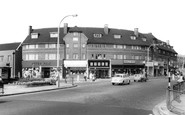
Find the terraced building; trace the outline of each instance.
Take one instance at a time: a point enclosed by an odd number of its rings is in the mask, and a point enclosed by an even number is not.
[[[60,56],[59,60],[60,66],[64,69],[63,74],[68,73],[84,73],[85,71],[89,74],[91,72],[95,72],[97,77],[102,78],[111,77],[115,73],[124,73],[135,74],[144,72],[148,68],[148,74],[156,76],[161,75],[167,74],[168,70],[176,67],[177,53],[169,43],[161,41],[155,37],[150,33],[146,34],[144,33],[140,33],[136,27],[133,31],[129,30],[109,28],[107,24],[103,28],[83,27],[68,27],[68,23],[64,23],[64,27],[60,28],[60,39],[59,41],[60,45],[59,52]],[[57,62],[57,42],[58,32],[57,28],[49,28],[33,29],[30,25],[29,30],[29,34],[23,42],[22,45],[23,60],[22,65],[25,70],[32,68],[38,70],[41,74],[42,77],[50,77],[52,72],[56,70]]]

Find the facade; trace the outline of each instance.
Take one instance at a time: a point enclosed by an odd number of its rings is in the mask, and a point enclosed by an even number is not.
[[[175,64],[177,55],[172,46],[155,38],[151,33],[147,34],[139,33],[138,28],[135,28],[133,31],[129,30],[118,29],[108,28],[108,24],[103,27],[105,28],[76,27],[69,27],[65,23],[63,28],[60,28],[60,37],[59,44],[60,42],[59,55],[60,53],[59,64],[63,69],[63,75],[71,73],[81,74],[85,73],[95,73],[96,77],[103,78],[110,77],[116,73],[123,73],[134,74],[141,73],[145,72],[147,66],[150,74],[154,75],[165,74],[169,66],[167,62],[171,62]],[[33,70],[39,75],[43,77],[50,77],[57,69],[57,36],[58,38],[57,28],[53,28],[33,29],[30,25],[29,30],[29,34],[22,44],[23,50],[22,49],[23,56],[23,60],[22,64],[25,71],[25,73],[31,69],[31,76],[35,73]],[[160,43],[164,43],[160,46],[150,45],[153,44],[158,44]],[[149,57],[149,60],[146,59]]]
[[[19,48],[20,44],[21,43],[10,43],[6,44],[0,44],[0,75],[4,81],[10,81],[11,79],[15,79],[17,77],[21,77],[22,71],[22,49],[20,46]]]

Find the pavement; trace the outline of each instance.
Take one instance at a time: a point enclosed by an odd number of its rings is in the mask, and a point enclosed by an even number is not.
[[[73,84],[70,78],[69,80],[68,78],[67,83],[63,80],[61,80],[60,85],[60,87],[58,87],[58,84],[54,85],[40,86],[32,87],[28,87],[25,85],[8,84],[4,84],[4,94],[1,93],[2,89],[0,87],[0,97],[4,96],[17,95],[22,94],[33,93],[47,91],[55,90],[64,89],[77,87],[79,84],[84,83],[92,82],[93,81],[88,79],[86,82],[84,79],[78,79],[80,80],[74,79],[74,80]],[[109,79],[98,79],[94,82],[101,82],[103,80],[111,80]]]
[[[153,108],[153,114],[156,115],[185,115],[185,94],[182,94],[180,97],[181,102],[174,101],[172,102],[173,108],[172,106],[172,111],[168,110],[166,104],[166,100],[165,100],[157,105]]]

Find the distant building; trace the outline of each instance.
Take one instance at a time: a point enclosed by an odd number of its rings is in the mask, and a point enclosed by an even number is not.
[[[96,76],[102,78],[107,77],[111,77],[111,74],[118,73],[125,73],[134,74],[141,73],[146,70],[147,66],[149,70],[149,74],[154,75],[164,75],[167,70],[174,67],[176,63],[177,59],[177,53],[170,44],[157,39],[151,33],[147,34],[140,33],[136,27],[133,31],[128,30],[108,28],[108,25],[105,25],[104,28],[80,27],[68,27],[68,24],[65,23],[63,28],[60,28],[60,67],[64,66],[65,70],[64,73],[68,72],[77,73],[91,72],[96,73]],[[29,30],[29,34],[24,41],[22,45],[23,49],[23,59],[22,66],[23,64],[23,69],[27,70],[30,68],[36,69],[41,72],[41,77],[49,77],[52,71],[56,70],[57,62],[57,36],[58,38],[57,28],[50,28],[34,29],[30,26]],[[147,57],[149,53],[149,62],[147,62]],[[150,45],[152,44],[161,44],[159,45]],[[171,62],[171,65],[168,63]]]
[[[16,43],[14,43],[0,44],[0,75],[4,81],[9,81],[16,78],[17,77],[21,77],[22,71],[22,48],[18,46],[20,46],[20,42]]]

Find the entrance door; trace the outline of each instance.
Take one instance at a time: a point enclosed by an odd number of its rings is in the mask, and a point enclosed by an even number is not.
[[[45,78],[49,78],[50,76],[50,68],[46,67],[43,67],[42,70],[42,74],[43,72],[42,77]]]

